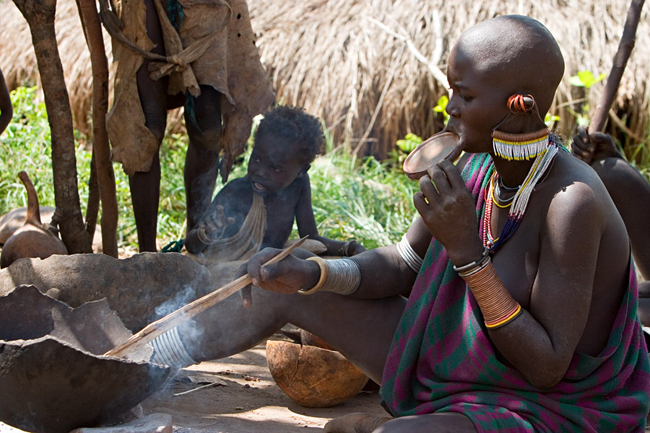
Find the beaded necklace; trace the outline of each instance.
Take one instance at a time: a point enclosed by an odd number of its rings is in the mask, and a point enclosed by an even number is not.
[[[494,174],[490,180],[491,198],[494,204],[500,208],[505,208],[509,207],[512,203],[514,199],[515,195],[511,196],[510,198],[504,199],[501,197],[500,182],[495,180],[496,174],[497,176],[496,170]],[[513,189],[513,191],[517,191],[518,189]]]
[[[485,191],[485,195],[484,199],[485,203],[485,210],[483,220],[483,245],[491,249],[492,246],[499,238],[493,239],[491,235],[491,223],[492,207],[491,203],[492,191],[492,180],[497,171],[495,170],[488,187]]]
[[[533,190],[536,185],[547,171],[558,152],[560,147],[553,135],[549,136],[549,145],[538,155],[530,169],[524,181],[512,200],[506,222],[499,237],[492,239],[491,230],[492,204],[494,192],[494,181],[496,177],[496,170],[491,179],[489,186],[486,191],[484,217],[483,220],[483,240],[484,246],[488,247],[492,253],[502,246],[514,233],[522,220]]]

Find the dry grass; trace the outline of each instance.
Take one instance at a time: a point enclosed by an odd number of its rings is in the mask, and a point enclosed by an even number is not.
[[[582,70],[608,73],[619,41],[629,2],[618,0],[531,0],[454,0],[248,0],[263,62],[267,67],[282,103],[303,106],[311,113],[322,117],[334,133],[335,141],[355,147],[361,142],[360,149],[384,156],[398,138],[409,132],[426,136],[441,128],[441,120],[430,110],[446,90],[415,57],[402,38],[396,38],[387,29],[408,39],[429,59],[436,59],[436,39],[440,41],[441,53],[436,63],[444,73],[449,47],[463,30],[477,22],[499,14],[516,13],[529,15],[543,21],[558,40],[563,50],[567,65],[565,78],[558,92],[554,110],[561,118],[558,130],[570,136],[575,120],[566,107],[576,108],[584,96],[594,108],[603,85],[598,84],[584,94],[578,89],[569,85],[569,77]],[[645,11],[638,29],[636,46],[628,65],[614,109],[636,144],[646,139],[648,128],[650,22]],[[90,70],[87,52],[73,0],[58,0],[58,30],[61,51],[77,127],[87,132],[86,118],[90,105]],[[24,20],[10,0],[0,0],[0,15],[4,21],[0,29],[0,66],[12,85],[36,76],[31,44]],[[622,129],[616,127],[611,131],[618,135]]]

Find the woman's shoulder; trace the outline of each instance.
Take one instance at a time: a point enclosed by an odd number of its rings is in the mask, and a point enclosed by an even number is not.
[[[604,187],[598,175],[589,165],[567,152],[559,151],[556,158],[551,167],[551,171],[552,175],[562,182],[570,184],[583,183],[592,188],[600,189]]]
[[[604,211],[608,213],[613,206],[607,190],[595,171],[587,164],[566,152],[559,152],[549,171],[547,178],[542,180],[539,191],[545,191],[548,196],[549,207],[556,210],[560,210],[564,213],[578,213],[591,212],[600,213]]]

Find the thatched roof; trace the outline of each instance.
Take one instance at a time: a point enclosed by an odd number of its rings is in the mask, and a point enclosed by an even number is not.
[[[530,15],[546,24],[561,45],[567,65],[565,78],[558,92],[555,113],[560,115],[559,132],[570,135],[575,122],[567,106],[576,109],[575,101],[583,97],[581,89],[569,86],[569,77],[583,70],[608,73],[619,42],[629,2],[620,0],[595,0],[586,3],[574,0],[490,0],[484,1],[402,0],[248,0],[259,49],[282,103],[303,106],[311,113],[322,117],[335,134],[336,143],[343,139],[354,148],[363,139],[362,149],[367,151],[365,142],[380,156],[408,131],[425,136],[441,128],[441,120],[430,110],[446,90],[425,65],[417,60],[407,41],[428,59],[434,59],[443,73],[449,48],[463,30],[477,22],[500,14],[515,13]],[[83,118],[90,108],[90,65],[74,2],[70,0],[59,0],[57,22],[61,52],[77,126],[87,131]],[[637,33],[637,42],[621,84],[615,110],[633,136],[643,141],[648,128],[648,86],[650,47],[650,22],[645,11]],[[0,65],[11,85],[35,76],[35,64],[25,21],[10,0],[0,0],[0,15],[4,21],[0,33]],[[602,82],[587,92],[588,102],[595,108],[602,88]]]

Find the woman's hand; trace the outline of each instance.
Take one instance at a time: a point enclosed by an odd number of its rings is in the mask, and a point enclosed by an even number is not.
[[[467,264],[481,257],[483,247],[478,234],[478,224],[474,198],[468,190],[456,166],[448,160],[444,160],[428,170],[429,174],[422,177],[419,182],[421,190],[414,195],[414,204],[433,237],[444,245],[453,263],[458,266]]]
[[[571,149],[574,156],[588,164],[610,157],[617,158],[623,158],[616,146],[611,136],[601,132],[589,133],[586,127],[578,127],[578,133],[573,138]]]
[[[266,266],[261,266],[282,251],[280,249],[266,248],[255,255],[239,269],[237,277],[248,273],[252,280],[252,285],[277,293],[292,294],[302,289],[308,289],[316,285],[320,277],[320,268],[316,262],[301,259],[291,254],[284,259],[277,263]],[[251,287],[250,285],[242,289],[241,294],[245,308],[252,305]]]

